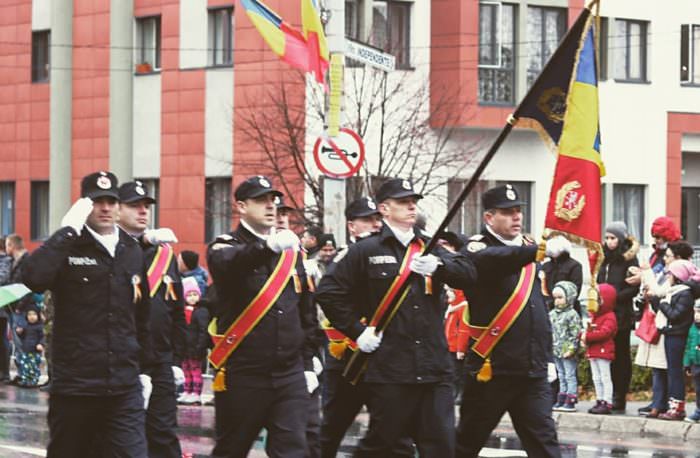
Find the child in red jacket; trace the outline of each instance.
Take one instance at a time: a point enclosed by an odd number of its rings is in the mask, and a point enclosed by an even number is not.
[[[596,404],[588,412],[594,414],[611,414],[613,387],[610,368],[611,363],[615,358],[615,347],[614,338],[617,332],[617,323],[614,311],[617,293],[614,287],[609,284],[599,284],[598,289],[599,304],[597,310],[588,312],[592,315],[590,323],[584,329],[581,339],[583,344],[587,347],[586,355],[589,360],[597,399]]]

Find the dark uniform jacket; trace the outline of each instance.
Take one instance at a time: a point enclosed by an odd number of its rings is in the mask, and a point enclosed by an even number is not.
[[[367,383],[424,383],[452,380],[452,365],[443,328],[443,321],[446,303],[440,299],[444,283],[460,289],[466,284],[475,280],[474,270],[468,259],[460,254],[452,254],[438,247],[433,253],[441,259],[443,263],[432,276],[433,295],[425,295],[425,277],[415,274],[409,276],[410,288],[408,294],[384,333],[381,345],[371,356],[364,379]],[[335,266],[327,271],[317,288],[316,298],[332,325],[349,337],[356,340],[365,328],[358,317],[370,319],[397,274],[407,249],[398,241],[389,227],[384,226],[381,232],[361,240],[350,246],[344,258],[336,257]],[[416,237],[425,238],[416,231]]]
[[[315,311],[307,284],[301,251],[297,257],[296,269],[302,290],[300,294],[295,291],[295,282],[291,278],[275,303],[226,361],[227,378],[234,377],[239,385],[276,386],[293,381],[305,370],[312,370],[312,357],[314,352],[313,335],[318,326]],[[213,314],[217,319],[217,333],[222,335],[258,293],[273,271],[281,256],[268,248],[265,242],[240,225],[236,231],[218,237],[210,246],[207,253],[208,265],[216,288],[217,298]],[[224,244],[229,246],[214,249],[215,244]]]
[[[165,273],[172,279],[176,299],[165,299],[167,287],[164,281],[160,284],[157,292],[150,300],[150,321],[152,345],[152,364],[170,364],[180,365],[185,351],[185,322],[182,285],[175,256],[174,255]],[[158,247],[141,242],[141,246],[144,252],[145,271],[147,271],[156,255]]]
[[[113,395],[125,393],[139,386],[138,376],[150,350],[149,319],[149,305],[142,253],[137,241],[120,229],[114,259],[107,251],[85,228],[79,237],[71,227],[64,227],[55,233],[27,259],[24,268],[24,283],[35,292],[51,290],[55,308],[52,335],[52,393],[70,395]],[[135,301],[132,280],[137,276],[140,281],[141,299]]]
[[[478,271],[478,283],[463,289],[469,305],[470,324],[477,326],[487,326],[493,319],[512,294],[518,282],[522,267],[535,261],[537,246],[533,244],[521,247],[507,247],[484,228],[481,234],[471,237],[464,249],[472,255]],[[513,375],[535,377],[547,376],[547,364],[553,361],[551,326],[538,275],[537,274],[527,303],[514,323],[497,344],[490,356],[493,375]],[[465,358],[465,364],[470,373],[478,372],[484,360],[470,348],[476,340],[470,338],[469,350]]]

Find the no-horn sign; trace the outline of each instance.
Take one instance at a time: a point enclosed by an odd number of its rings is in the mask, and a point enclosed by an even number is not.
[[[313,150],[313,154],[315,162],[319,170],[325,175],[330,178],[347,178],[352,176],[358,172],[364,160],[365,156],[364,144],[360,136],[352,130],[347,128],[341,128],[337,137],[333,138],[329,138],[319,137],[315,143]]]

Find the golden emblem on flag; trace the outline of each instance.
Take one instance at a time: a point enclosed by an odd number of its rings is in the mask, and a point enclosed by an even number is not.
[[[586,203],[586,196],[578,191],[577,189],[581,188],[581,184],[576,180],[565,183],[557,192],[555,203],[555,216],[564,220],[570,222],[578,218],[581,214]]]
[[[566,93],[559,87],[553,87],[543,91],[537,102],[538,108],[546,115],[549,120],[556,123],[560,123],[564,121],[564,115],[566,111]]]

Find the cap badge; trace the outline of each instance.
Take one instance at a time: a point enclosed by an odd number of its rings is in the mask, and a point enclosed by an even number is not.
[[[145,191],[140,185],[135,187],[135,192],[140,195],[142,196],[145,195]]]
[[[407,180],[403,180],[402,183],[402,187],[407,190],[411,190],[411,185],[409,181]]]
[[[111,181],[110,180],[107,176],[101,175],[102,176],[98,177],[96,183],[98,187],[104,190],[109,189],[112,187]]]
[[[367,199],[367,207],[371,209],[372,210],[376,210],[376,205],[372,199]]]
[[[516,198],[515,192],[511,189],[508,189],[506,192],[506,197],[510,200],[515,200]]]
[[[259,180],[258,179],[260,185],[265,188],[270,188],[271,186],[268,180],[263,177],[260,177]]]
[[[275,205],[279,205],[281,202],[281,200],[279,196],[275,196],[274,199],[274,203]]]

